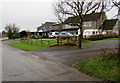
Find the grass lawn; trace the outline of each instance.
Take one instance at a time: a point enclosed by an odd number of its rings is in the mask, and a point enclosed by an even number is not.
[[[84,40],[81,42],[84,44],[96,44],[102,42],[100,40],[96,41]],[[57,44],[57,40],[52,39],[51,41],[51,39],[47,39],[47,40],[42,40],[43,44],[44,43],[48,43],[48,40],[50,44],[52,45],[56,45]],[[33,44],[34,42],[35,44],[40,42],[41,40],[33,40]],[[67,40],[62,40],[63,43],[62,44],[64,44],[64,42],[67,42]],[[72,41],[74,42],[70,41],[73,43],[78,43],[78,41],[74,41],[76,42]]]
[[[118,53],[108,53],[108,54],[103,56],[92,59],[91,59],[87,61],[78,62],[72,65],[73,67],[79,70],[84,72],[85,73],[86,73],[91,76],[99,78],[105,81],[117,81],[119,80],[120,82],[120,79],[117,78],[120,78],[119,73],[118,75],[119,68],[118,68],[120,65],[119,63],[118,65],[118,63],[120,59],[120,57],[118,57]]]
[[[104,39],[107,40],[120,40],[120,38],[106,38],[108,39]]]
[[[42,43],[44,44],[48,44],[49,41],[50,46],[55,45],[57,45],[57,40],[50,39],[46,39],[44,40],[43,38]],[[41,42],[41,40],[32,40],[32,43],[35,44],[40,44]]]
[[[0,37],[1,38],[6,38],[4,37]]]
[[[42,46],[41,44],[41,40],[36,39],[38,40],[34,39],[36,40],[32,40],[28,42],[30,43],[28,45],[26,41],[26,43],[24,42],[22,42],[10,44],[10,46],[12,46],[25,51],[39,50],[41,49],[48,48],[50,46],[58,45],[57,44],[57,40],[51,39],[46,39],[44,40],[43,38],[42,42]],[[100,41],[95,41],[83,40],[83,43],[86,44],[90,44],[94,43],[94,44],[99,42]],[[7,39],[3,41],[13,40],[14,39]],[[62,40],[63,42],[67,42],[67,40]],[[69,48],[74,48],[76,47],[72,47],[72,46]],[[48,46],[48,42],[49,40],[49,44]],[[83,47],[81,48],[85,48],[87,47]],[[31,41],[32,41],[32,45],[31,42]],[[61,43],[64,44],[66,43]],[[18,38],[17,40],[19,40]]]
[[[104,42],[100,40],[95,41],[87,40],[83,40],[83,44],[96,44]]]
[[[29,44],[20,42],[18,43],[14,43],[9,45],[20,49],[26,51],[38,50],[46,48],[49,48],[47,47],[39,45],[31,44]]]

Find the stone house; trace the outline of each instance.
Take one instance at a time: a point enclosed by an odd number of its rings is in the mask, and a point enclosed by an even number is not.
[[[108,19],[110,20],[105,20],[103,24],[101,25],[100,29],[104,30],[103,31],[103,33],[114,33],[119,34],[120,30],[119,24],[119,20],[117,19]]]
[[[83,25],[83,31],[86,29],[100,29],[105,33],[109,31],[114,32],[118,34],[119,32],[118,27],[118,23],[119,23],[117,19],[115,19],[107,20],[105,12],[97,12],[95,13],[87,14],[84,20]],[[46,33],[46,34],[51,31],[66,31],[74,34],[78,34],[79,30],[80,29],[76,26],[72,25],[69,24],[72,23],[70,24],[76,23],[80,22],[79,21],[78,17],[68,17],[64,22],[63,24],[57,24],[54,22],[47,22],[43,24],[39,27],[37,29],[38,32]]]
[[[106,20],[106,15],[105,15],[105,12],[91,13],[91,14],[87,14],[87,16],[85,18],[83,23],[83,30],[85,30],[85,29],[99,29],[99,28],[103,23]],[[65,25],[64,26],[66,26],[66,27],[63,28],[68,28],[67,26],[68,26],[68,23],[70,24],[70,23],[78,23],[79,22],[78,17],[70,17],[65,20]],[[75,26],[71,26],[71,27],[69,26],[70,28],[74,28]],[[67,25],[67,26],[66,25]]]

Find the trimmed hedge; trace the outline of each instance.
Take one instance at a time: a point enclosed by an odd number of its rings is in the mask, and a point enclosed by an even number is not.
[[[94,41],[96,40],[100,40],[104,39],[104,35],[100,34],[96,34],[98,35],[92,35],[87,39]]]
[[[104,34],[104,38],[119,38],[119,35],[115,33],[107,33],[109,34]]]
[[[107,34],[103,34],[91,35],[88,39],[93,41],[98,40],[100,40],[108,38],[119,38],[119,35],[115,33],[109,33]]]

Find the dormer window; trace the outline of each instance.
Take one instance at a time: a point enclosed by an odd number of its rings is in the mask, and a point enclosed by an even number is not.
[[[86,21],[88,22],[84,22],[83,25],[86,26],[92,26],[92,22],[90,21]]]

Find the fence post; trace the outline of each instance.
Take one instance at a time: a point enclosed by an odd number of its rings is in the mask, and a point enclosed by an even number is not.
[[[59,36],[57,36],[57,45],[59,45]]]
[[[27,44],[29,43],[29,39],[26,40],[24,39]]]
[[[36,40],[36,44],[37,46],[37,42]]]
[[[40,42],[41,44],[42,46],[42,37]]]
[[[32,41],[31,39],[31,43],[32,45]]]
[[[67,46],[69,46],[69,37],[67,35]]]
[[[50,46],[49,40],[48,42],[48,46]]]

